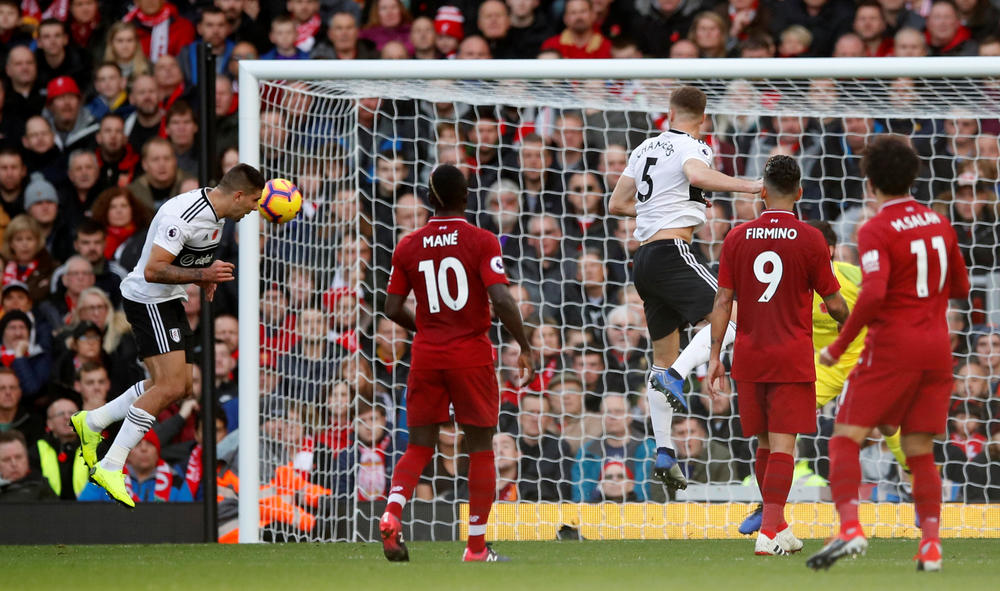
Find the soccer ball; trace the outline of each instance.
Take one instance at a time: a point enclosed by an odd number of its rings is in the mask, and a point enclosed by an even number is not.
[[[286,179],[272,179],[265,184],[259,203],[259,211],[269,222],[283,224],[295,218],[301,209],[302,205],[302,195],[299,189],[290,181]]]

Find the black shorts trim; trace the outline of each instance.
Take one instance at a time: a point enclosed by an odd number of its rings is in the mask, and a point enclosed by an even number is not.
[[[136,339],[141,360],[175,351],[185,351],[186,362],[193,363],[195,345],[193,333],[188,323],[181,298],[154,304],[141,303],[123,298],[122,306]]]
[[[715,276],[699,259],[686,241],[678,239],[656,241],[640,246],[634,256],[634,281],[638,292],[643,301],[648,331],[652,340],[658,340],[667,336],[684,325],[700,322],[711,312],[718,286]]]

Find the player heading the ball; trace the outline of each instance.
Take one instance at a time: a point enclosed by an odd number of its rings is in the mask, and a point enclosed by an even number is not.
[[[215,188],[204,187],[175,196],[163,204],[152,219],[138,264],[121,283],[124,311],[136,337],[140,355],[150,374],[150,379],[136,383],[119,396],[98,409],[74,413],[71,422],[81,441],[82,454],[94,482],[106,489],[111,498],[126,506],[134,507],[134,501],[127,491],[122,468],[131,449],[140,442],[161,411],[174,402],[191,395],[195,341],[182,304],[187,299],[185,285],[194,283],[200,287],[211,302],[218,284],[234,279],[234,264],[215,259],[225,219],[239,220],[256,208],[266,181],[256,168],[240,163],[229,170]],[[101,431],[123,418],[124,423],[105,457],[97,464],[97,448],[103,438]]]
[[[499,392],[493,359],[493,347],[486,334],[491,325],[490,302],[503,324],[520,346],[518,364],[523,384],[534,376],[535,358],[525,334],[519,310],[508,288],[499,241],[493,233],[476,227],[466,221],[467,184],[464,175],[454,166],[442,165],[433,170],[429,182],[429,197],[435,205],[435,214],[426,225],[402,238],[394,251],[384,313],[389,318],[415,333],[406,397],[409,440],[406,451],[394,469],[387,507],[379,522],[385,557],[391,561],[408,561],[408,553],[401,534],[400,514],[416,485],[425,466],[433,456],[440,426],[451,421],[449,407],[464,433],[469,453],[469,535],[463,561],[494,562],[507,560],[485,544],[486,525],[495,496],[496,478],[492,440],[498,421]],[[403,304],[412,290],[417,302],[416,315]]]

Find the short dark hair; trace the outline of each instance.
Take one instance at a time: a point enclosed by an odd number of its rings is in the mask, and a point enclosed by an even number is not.
[[[780,196],[791,196],[796,194],[800,185],[801,171],[795,159],[786,155],[774,155],[767,159],[764,169],[763,180],[766,187]]]
[[[25,448],[27,451],[27,441],[23,433],[15,428],[7,431],[0,431],[0,445],[13,442],[20,442]]]
[[[459,169],[451,165],[443,164],[434,169],[429,180],[429,197],[442,209],[465,209],[468,191],[466,179]]]
[[[669,109],[672,111],[677,111],[691,118],[699,118],[703,116],[705,112],[707,97],[705,93],[699,89],[693,86],[685,85],[674,90],[671,94],[669,102]]]
[[[199,23],[203,22],[206,15],[220,15],[225,16],[225,13],[220,9],[214,5],[210,5],[202,9],[198,21]]]
[[[110,61],[104,61],[96,67],[94,71],[95,73],[105,68],[111,68],[115,70],[119,75],[123,75],[122,69],[117,63]]]
[[[22,153],[18,150],[12,147],[5,147],[0,149],[0,157],[9,156],[17,157],[19,159],[23,162],[24,159]]]
[[[917,176],[920,164],[919,158],[906,138],[896,135],[881,135],[870,141],[865,149],[861,164],[862,172],[876,189],[887,195],[909,195],[910,188]]]
[[[115,113],[109,113],[104,115],[100,120],[99,126],[102,126],[104,121],[111,119],[117,119],[121,121],[124,126],[125,119],[122,115]]]
[[[77,225],[74,232],[74,240],[78,239],[81,235],[88,235],[101,234],[106,236],[106,230],[103,224],[90,217],[83,217]]]
[[[225,173],[218,185],[223,191],[233,193],[240,191],[251,193],[260,191],[264,188],[266,181],[260,171],[256,168],[250,165],[243,163],[239,163]]]
[[[193,109],[189,103],[182,100],[178,100],[171,105],[166,113],[165,120],[166,124],[169,124],[171,119],[178,116],[189,116],[197,123]]]
[[[837,236],[830,223],[824,220],[817,220],[807,220],[806,223],[820,231],[829,246],[834,248],[837,244]]]
[[[40,32],[43,27],[52,26],[58,26],[62,30],[65,35],[67,31],[66,26],[62,21],[55,18],[44,18],[38,25],[38,31]]]
[[[751,50],[765,50],[773,53],[775,49],[774,42],[770,36],[765,33],[756,32],[751,34],[738,45],[741,52]]]
[[[107,374],[109,373],[104,365],[95,361],[86,361],[75,371],[75,378],[77,381],[81,380],[84,373],[90,373],[95,371],[102,370]]]

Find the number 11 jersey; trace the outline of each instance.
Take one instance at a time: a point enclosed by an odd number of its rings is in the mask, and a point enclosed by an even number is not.
[[[493,347],[486,334],[491,324],[491,317],[487,288],[495,284],[508,282],[504,269],[499,241],[492,232],[473,226],[460,217],[432,217],[426,225],[400,240],[392,256],[392,267],[387,292],[405,297],[413,290],[416,300],[415,318],[417,327],[412,349],[412,369],[442,369],[476,367],[493,363]]]
[[[636,184],[636,229],[633,236],[641,242],[646,240],[662,229],[693,227],[706,223],[705,200],[701,189],[692,186],[683,171],[683,166],[689,159],[697,159],[711,167],[713,162],[713,152],[707,144],[683,132],[672,129],[655,137],[647,139],[631,153],[623,175],[633,178]]]
[[[812,304],[814,291],[824,298],[839,290],[839,284],[834,274],[826,241],[818,230],[796,218],[794,212],[782,210],[765,210],[758,219],[733,228],[725,238],[721,253],[718,279],[720,287],[733,289],[738,305],[737,333],[733,355],[732,377],[737,381],[779,383],[811,382],[816,380],[812,339]]]

